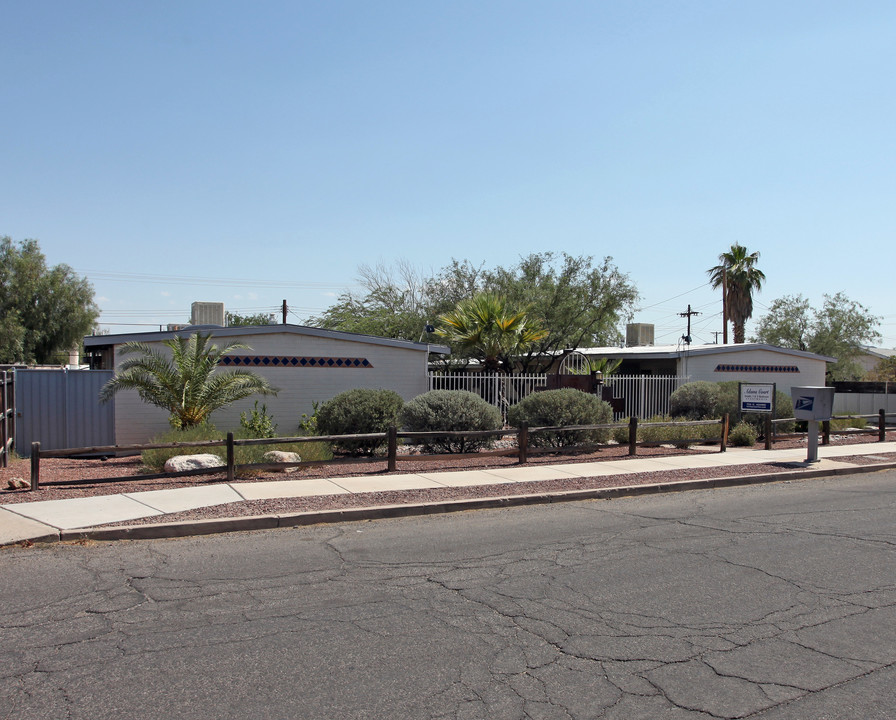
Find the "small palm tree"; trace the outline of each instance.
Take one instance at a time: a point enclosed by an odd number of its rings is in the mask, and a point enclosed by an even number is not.
[[[461,301],[454,310],[439,317],[440,326],[435,333],[459,350],[470,352],[483,361],[485,371],[495,372],[503,366],[506,371],[510,369],[510,359],[512,355],[521,353],[546,336],[547,331],[537,326],[527,314],[526,310],[518,311],[510,309],[503,297],[490,293],[481,293],[469,299]]]
[[[133,388],[144,402],[163,408],[170,413],[169,421],[174,428],[181,429],[203,424],[213,411],[256,393],[276,395],[277,389],[270,386],[268,380],[248,370],[237,369],[227,372],[215,372],[223,356],[236,349],[249,349],[244,343],[232,342],[219,349],[215,344],[209,344],[210,334],[195,333],[188,338],[177,336],[163,342],[171,351],[171,358],[145,343],[138,342],[126,343],[119,349],[122,354],[139,353],[138,357],[129,358],[122,363],[115,377],[100,390],[100,401],[107,402],[120,390]]]
[[[752,294],[754,290],[759,291],[765,278],[764,273],[754,266],[760,257],[760,252],[748,253],[747,249],[736,242],[729,251],[719,255],[720,264],[711,268],[707,271],[713,289],[724,287],[723,305],[725,309],[726,321],[730,320],[734,328],[734,343],[745,343],[745,323],[753,314]]]

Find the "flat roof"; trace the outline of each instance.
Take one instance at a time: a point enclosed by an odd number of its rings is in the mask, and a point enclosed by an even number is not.
[[[686,355],[703,355],[733,353],[737,353],[749,350],[758,350],[831,362],[835,362],[836,358],[798,350],[761,343],[731,343],[727,344],[673,345],[579,348],[578,352],[587,355],[598,355],[622,358],[667,359],[677,358]]]
[[[175,331],[161,331],[85,336],[84,341],[85,348],[119,345],[128,342],[157,342],[197,332],[209,333],[216,338],[225,338],[241,336],[288,334],[339,340],[443,354],[450,354],[450,348],[444,345],[403,340],[289,324],[277,324],[275,325],[226,327],[211,325],[188,326]]]

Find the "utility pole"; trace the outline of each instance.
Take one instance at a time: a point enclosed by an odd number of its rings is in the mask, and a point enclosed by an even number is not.
[[[287,301],[285,298],[282,302],[282,324],[287,324],[287,314],[288,310],[287,305]]]
[[[691,344],[691,316],[702,314],[697,311],[693,311],[690,304],[689,304],[686,312],[678,314],[682,317],[687,317],[687,334],[681,337],[687,344]]]
[[[714,336],[714,344],[718,344],[718,336],[723,333],[719,331],[711,331]]]

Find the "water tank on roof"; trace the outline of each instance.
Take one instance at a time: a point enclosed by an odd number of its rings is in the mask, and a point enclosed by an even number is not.
[[[631,323],[626,326],[626,347],[650,346],[654,345],[654,325],[645,323]]]
[[[218,302],[193,302],[191,306],[191,325],[213,325],[224,326],[225,322],[225,314],[224,303]]]

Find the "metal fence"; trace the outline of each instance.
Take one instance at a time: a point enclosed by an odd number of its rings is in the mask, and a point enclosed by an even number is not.
[[[100,389],[113,375],[113,370],[21,369],[16,371],[15,386],[15,402],[17,415],[15,446],[19,455],[26,456],[30,453],[31,443],[37,441],[46,450],[63,448],[114,444],[114,403],[102,404],[98,401]]]
[[[473,392],[500,409],[505,420],[507,408],[533,392],[547,388],[547,374],[518,375],[514,376],[429,372],[429,389],[462,390]],[[617,419],[624,417],[637,417],[642,419],[669,414],[669,399],[673,391],[689,379],[681,376],[656,376],[650,375],[622,376],[614,375],[605,379],[605,385],[612,389],[614,398],[625,399],[625,411],[615,413]]]
[[[505,421],[507,409],[511,406],[537,390],[546,388],[546,374],[540,374],[505,376],[501,374],[455,373],[431,372],[429,376],[429,390],[463,390],[475,393],[500,410]]]
[[[14,448],[16,411],[15,410],[15,397],[14,372],[4,370],[0,376],[0,467],[4,468],[8,466],[9,457]]]
[[[622,417],[637,417],[645,420],[655,416],[665,416],[670,414],[670,396],[679,387],[690,380],[686,376],[634,375],[630,376],[618,375],[612,375],[605,379],[605,385],[611,388],[613,392],[613,397],[623,398],[626,402]]]

